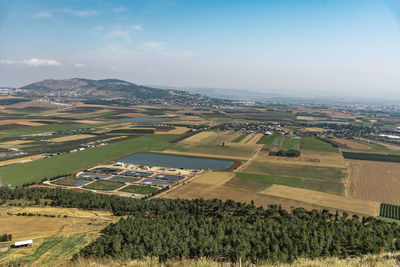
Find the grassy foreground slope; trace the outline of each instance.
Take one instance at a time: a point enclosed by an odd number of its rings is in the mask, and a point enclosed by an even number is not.
[[[0,168],[0,182],[3,184],[10,184],[16,186],[20,186],[27,183],[40,181],[44,178],[48,178],[69,173],[90,167],[91,166],[133,153],[139,152],[159,150],[163,150],[170,146],[169,141],[174,140],[179,135],[147,135],[116,143],[111,144],[97,148],[89,149],[79,152],[64,154],[54,157],[21,164],[12,165]]]

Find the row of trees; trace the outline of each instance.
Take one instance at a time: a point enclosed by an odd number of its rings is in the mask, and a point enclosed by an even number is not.
[[[52,206],[72,207],[86,209],[98,209],[109,210],[118,215],[130,215],[107,227],[100,237],[81,251],[80,255],[86,257],[111,257],[127,259],[133,259],[145,257],[158,257],[161,261],[166,259],[206,257],[222,261],[235,261],[240,260],[254,263],[265,262],[290,262],[300,257],[311,258],[334,256],[344,257],[352,255],[400,250],[400,225],[379,220],[372,217],[363,217],[333,214],[325,210],[319,211],[315,210],[309,211],[299,208],[290,213],[276,205],[271,205],[268,209],[234,201],[208,200],[187,200],[155,199],[147,201],[99,194],[83,193],[59,189],[43,188],[21,188],[13,189],[0,187],[0,198],[3,202],[8,199],[34,199],[39,197]]]
[[[0,242],[3,242],[12,241],[12,235],[10,234],[2,234],[4,235],[0,235]]]
[[[269,155],[274,156],[291,157],[299,157],[300,155],[300,151],[295,149],[289,149],[287,150],[281,149],[278,151],[271,151],[269,154]]]
[[[367,160],[377,161],[394,162],[400,162],[400,155],[382,154],[372,153],[368,153],[348,152],[342,152],[344,158],[350,159]]]
[[[390,218],[399,220],[400,218],[400,206],[394,205],[393,204],[381,203],[380,212],[380,216]]]

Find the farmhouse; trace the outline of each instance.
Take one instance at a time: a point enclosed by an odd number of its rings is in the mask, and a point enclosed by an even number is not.
[[[23,241],[18,241],[14,243],[14,247],[22,247],[29,246],[33,244],[33,240],[27,240]]]

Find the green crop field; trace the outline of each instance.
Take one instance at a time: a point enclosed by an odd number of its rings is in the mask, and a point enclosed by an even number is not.
[[[85,186],[83,186],[84,188],[98,190],[114,190],[119,188],[123,186],[125,184],[121,182],[120,182],[104,180],[98,180],[94,182]]]
[[[61,131],[74,130],[89,128],[93,128],[112,124],[114,123],[106,122],[108,123],[96,124],[74,124],[70,125],[60,124],[55,124],[39,126],[34,126],[18,128],[15,129],[2,131],[3,135],[4,136],[11,137],[25,135],[35,134],[49,132]]]
[[[307,151],[312,151],[331,152],[337,152],[339,151],[338,148],[333,147],[332,145],[326,142],[321,140],[314,137],[311,137],[307,138],[303,138],[302,150]]]
[[[271,148],[279,148],[284,137],[282,136],[273,135],[269,136],[264,136],[256,143],[259,144],[264,144],[264,146]]]
[[[164,150],[173,145],[168,142],[178,137],[179,135],[167,135],[151,135],[143,136],[119,142],[96,148],[89,149],[79,152],[63,154],[62,155],[25,163],[7,166],[0,168],[0,182],[3,184],[10,184],[16,186],[20,186],[27,183],[36,182],[40,181],[44,178],[49,178],[60,175],[72,173],[98,164],[104,162],[137,152],[156,151]]]
[[[296,165],[275,163],[255,161],[245,169],[246,172],[282,176],[286,176],[302,178],[318,180],[325,181],[337,182],[344,178],[346,173],[346,169],[341,168],[329,167],[311,166],[305,165]]]
[[[236,143],[238,143],[242,140],[248,135],[246,134],[242,134],[231,142]]]
[[[393,219],[400,220],[400,206],[390,204],[382,203],[381,202],[380,212],[380,216],[383,217]]]
[[[300,184],[301,180],[302,179],[291,177],[287,177],[270,175],[266,175],[247,173],[238,172],[235,176],[246,182],[246,180],[257,182],[257,183],[265,185],[275,184],[296,187]]]
[[[328,193],[334,194],[343,195],[345,191],[345,185],[342,183],[338,182],[320,181],[314,180],[302,179],[302,180],[298,187],[301,188],[318,191]]]
[[[298,150],[300,145],[301,139],[299,138],[285,138],[285,139],[282,144],[281,149],[286,150]]]
[[[128,185],[130,186],[125,187],[119,191],[134,193],[139,194],[143,194],[145,195],[154,193],[160,190],[160,189],[154,187],[148,186],[132,185]]]
[[[77,179],[72,178],[68,177],[64,177],[66,178],[62,178],[51,182],[53,184],[59,185],[72,186],[79,180]]]

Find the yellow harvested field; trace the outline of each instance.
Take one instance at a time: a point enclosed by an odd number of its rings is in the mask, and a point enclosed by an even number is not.
[[[84,134],[78,134],[76,135],[72,135],[50,139],[50,141],[55,142],[63,142],[67,141],[78,140],[87,138],[94,137],[94,135]]]
[[[266,195],[284,198],[308,203],[323,206],[331,209],[335,209],[347,211],[353,213],[375,216],[379,216],[380,206],[380,202],[367,200],[356,199],[332,194],[324,193],[316,191],[285,186],[281,185],[273,185],[260,192]]]
[[[226,143],[230,142],[240,135],[240,133],[227,131],[214,132],[212,131],[204,131],[183,140],[179,143],[194,145],[211,145],[209,146],[221,145],[222,143]],[[228,144],[231,145],[238,145],[236,144]]]
[[[314,120],[314,117],[308,116],[297,116],[296,119],[299,120],[305,120],[310,121]]]
[[[301,128],[300,131],[303,132],[324,132],[328,130],[322,128],[316,127],[308,127],[306,128]]]
[[[395,204],[400,206],[400,185],[399,181],[400,173],[400,164],[398,163],[354,160],[347,160],[349,164],[349,173],[348,177],[349,181],[349,194],[351,197],[370,200]]]
[[[197,143],[198,143],[204,140],[204,139],[212,137],[216,135],[218,133],[214,132],[208,131],[205,131],[201,132],[183,140],[178,143],[190,144]]]
[[[101,121],[89,120],[78,120],[79,123],[90,124],[98,124],[102,123]]]
[[[189,128],[185,127],[175,127],[175,129],[168,131],[164,131],[156,130],[155,133],[158,134],[182,134],[187,132],[188,130],[189,132]]]
[[[10,141],[2,143],[1,142],[0,146],[6,147],[5,146],[9,147],[7,146],[19,145],[32,142],[32,140],[13,140],[15,141]]]
[[[339,143],[352,149],[359,150],[371,150],[372,148],[372,147],[358,142],[350,139],[351,140],[344,138],[339,138],[335,137],[333,140]]]
[[[174,118],[168,123],[175,124],[192,124],[194,125],[207,124],[211,122],[209,121],[199,117],[193,116],[184,116],[180,117]]]
[[[3,166],[19,163],[23,163],[35,160],[41,159],[44,155],[45,154],[39,154],[31,156],[30,156],[14,159],[7,160],[3,161],[0,161],[0,167]],[[1,181],[1,177],[0,179]]]
[[[300,157],[287,157],[269,156],[268,153],[259,153],[256,160],[262,162],[281,163],[297,165],[319,166],[330,167],[336,167],[343,168],[347,167],[346,162],[342,156],[338,153],[321,152],[307,151],[302,151]]]
[[[244,139],[239,142],[239,143],[244,144],[256,144],[263,136],[263,134],[262,133],[258,133],[256,134],[250,134],[244,138]]]
[[[234,176],[232,172],[216,171],[207,171],[202,174],[193,180],[193,183],[208,185],[222,185],[229,181],[233,176]]]
[[[20,120],[16,119],[18,120],[2,120],[0,121],[0,125],[13,124],[19,124],[29,126],[40,126],[47,125],[43,123],[33,122],[29,120]]]
[[[96,211],[86,211],[73,208],[49,207],[4,207],[0,211],[0,221],[1,229],[4,233],[8,233],[12,234],[14,240],[22,240],[44,238],[59,235],[68,236],[73,234],[90,232],[98,230],[115,220],[110,212]],[[18,213],[29,213],[40,214],[43,216],[17,216]],[[60,218],[56,217],[46,217],[42,215],[60,215]],[[8,215],[7,213],[10,213],[14,215]],[[87,224],[91,222],[91,226]],[[63,218],[65,214],[67,217]]]

